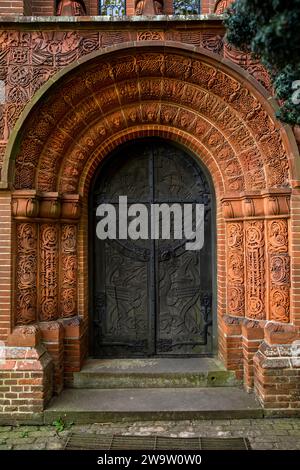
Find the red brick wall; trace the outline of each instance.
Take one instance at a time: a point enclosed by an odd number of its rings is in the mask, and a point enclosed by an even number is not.
[[[290,345],[273,346],[263,342],[258,352],[254,357],[254,384],[256,395],[265,409],[265,415],[277,416],[298,415],[300,406],[300,391],[299,387],[300,381],[300,362],[299,357],[295,359],[291,356],[291,349]]]
[[[216,0],[202,0],[201,5],[201,13],[204,14],[213,13],[215,8]]]
[[[92,16],[94,16],[98,15],[99,11],[99,0],[85,0],[86,10],[87,8],[87,13]]]
[[[34,413],[40,413],[52,397],[53,385],[52,362],[44,347],[41,346],[37,349],[28,347],[15,347],[7,348],[5,365],[1,365],[0,386],[1,391],[0,400],[0,409],[5,414],[14,413],[16,412],[29,414]]]
[[[0,15],[7,16],[19,15],[23,15],[24,11],[24,4],[23,0],[1,0],[0,3]]]

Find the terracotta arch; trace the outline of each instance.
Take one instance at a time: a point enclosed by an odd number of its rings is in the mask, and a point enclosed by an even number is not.
[[[100,161],[118,145],[134,137],[145,136],[161,136],[180,143],[194,153],[203,163],[211,174],[217,197],[218,270],[218,312],[220,323],[219,344],[220,354],[227,366],[242,374],[241,355],[236,359],[223,324],[241,325],[245,317],[264,329],[265,320],[285,324],[294,321],[291,299],[290,270],[291,236],[290,221],[290,197],[293,183],[299,180],[298,150],[291,130],[275,119],[276,103],[258,83],[239,67],[199,48],[170,42],[149,41],[109,48],[89,55],[74,65],[66,68],[47,83],[23,113],[9,142],[3,169],[4,179],[13,189],[13,214],[17,224],[18,251],[16,268],[18,282],[15,315],[15,323],[57,322],[61,319],[78,323],[78,340],[81,361],[86,348],[87,290],[87,196],[90,180]],[[28,237],[32,251],[31,280],[23,279],[25,256],[28,251]],[[37,291],[35,276],[39,276],[41,289]]]
[[[73,107],[72,99],[80,106],[85,97],[91,93],[91,82],[89,78],[100,61],[110,74],[115,67],[116,81],[136,78],[136,74],[122,76],[117,70],[117,57],[121,56],[129,58],[132,51],[149,52],[149,57],[161,55],[162,51],[169,52],[170,60],[174,59],[174,65],[178,70],[172,72],[172,66],[168,63],[166,79],[177,80],[187,84],[190,93],[196,93],[196,89],[209,90],[209,95],[219,102],[220,106],[225,103],[228,107],[225,115],[226,119],[237,119],[241,124],[240,133],[245,132],[254,137],[257,143],[259,134],[263,138],[263,133],[269,132],[269,139],[278,147],[273,149],[277,156],[284,150],[286,159],[292,158],[297,152],[297,147],[290,128],[278,122],[275,117],[276,103],[261,86],[246,72],[228,60],[220,59],[217,55],[196,47],[167,41],[162,43],[158,41],[141,41],[137,44],[127,43],[117,46],[109,47],[99,52],[92,53],[79,60],[76,64],[65,68],[48,81],[38,92],[22,113],[9,140],[3,164],[3,186],[13,182],[13,169],[15,160],[20,159],[19,145],[22,145],[22,135],[28,127],[29,117],[34,119],[34,111],[40,126],[36,127],[36,123],[32,122],[32,129],[41,128],[41,119],[36,112],[38,108],[42,114],[45,107],[55,106],[50,95],[54,93],[70,93],[69,100]],[[298,162],[290,162],[291,179],[298,179],[299,173]],[[86,75],[87,86],[82,87],[82,70],[87,68]],[[150,73],[149,78],[163,78],[162,73]],[[167,95],[158,97],[163,101],[166,97],[168,102],[172,102],[175,98]],[[197,81],[198,69],[205,65],[205,69]],[[191,107],[191,103],[185,100],[177,104]],[[267,145],[265,141],[265,148],[263,142],[259,150],[263,153]],[[53,122],[50,117],[49,125],[53,132]],[[103,84],[100,77],[100,83],[95,83],[100,89]],[[62,115],[66,117],[68,105],[66,102],[66,108]],[[114,80],[107,80],[107,84],[114,85]],[[41,108],[41,103],[46,101],[45,106]],[[77,81],[77,88],[71,81]],[[147,74],[142,74],[142,78],[147,78]],[[219,112],[216,102],[215,112]],[[112,64],[107,67],[107,60]],[[278,145],[285,148],[279,150]],[[232,132],[229,126],[228,131]]]

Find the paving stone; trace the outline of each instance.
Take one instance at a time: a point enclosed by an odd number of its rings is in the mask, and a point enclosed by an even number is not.
[[[65,442],[61,441],[52,441],[50,440],[47,442],[46,449],[51,450],[59,450],[64,448]]]
[[[102,434],[147,435],[164,435],[172,437],[192,437],[196,436],[207,437],[249,437],[253,449],[265,450],[272,449],[293,450],[300,449],[300,419],[291,419],[217,420],[184,421],[152,422],[151,421],[130,423],[98,423],[86,425],[75,425],[57,435],[54,426],[1,426],[0,449],[53,449],[63,449],[67,438],[71,432],[81,433]]]
[[[27,425],[19,425],[21,426],[17,426],[13,427],[13,431],[16,432],[21,430],[23,432],[38,431],[40,428],[44,428],[40,426],[34,426],[36,425],[31,426]]]
[[[44,436],[45,437],[51,437],[56,436],[56,431],[54,430],[46,430],[40,429],[42,430],[30,432],[28,433],[28,437],[33,438],[33,437],[36,438]]]
[[[35,442],[35,438],[23,438],[19,437],[19,438],[8,439],[10,440],[8,441],[14,445],[27,445],[27,446],[34,443]]]
[[[253,444],[252,447],[253,450],[271,450],[273,449],[273,445],[259,444]]]
[[[0,444],[0,450],[10,450],[12,449],[12,445],[10,444]]]
[[[14,445],[13,446],[13,450],[30,450],[32,449],[31,445],[27,444],[16,444]]]
[[[35,442],[31,447],[30,445],[30,450],[46,450],[47,443],[45,442],[37,443]]]
[[[6,433],[10,431],[12,428],[12,426],[0,426],[0,434],[1,432],[0,436],[2,437],[2,433]]]
[[[289,429],[291,430],[287,430],[288,435],[295,436],[300,436],[300,429]]]

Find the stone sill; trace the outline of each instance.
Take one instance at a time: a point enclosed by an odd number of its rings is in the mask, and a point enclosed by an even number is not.
[[[23,16],[19,15],[13,16],[0,16],[0,23],[8,24],[11,23],[25,24],[40,23],[42,24],[47,23],[83,23],[87,24],[92,23],[145,23],[157,22],[159,23],[182,22],[192,22],[215,21],[220,22],[224,19],[224,15],[210,14],[205,14],[201,15],[166,15],[144,16],[121,16],[117,17],[113,16]]]

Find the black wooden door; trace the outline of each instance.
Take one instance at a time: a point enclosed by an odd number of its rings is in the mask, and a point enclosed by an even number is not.
[[[101,170],[95,182],[93,190],[93,220],[92,226],[93,248],[92,263],[93,293],[93,316],[92,333],[93,355],[97,357],[183,356],[207,355],[212,352],[212,266],[211,197],[209,185],[203,172],[193,159],[181,149],[167,142],[159,140],[137,141],[120,149],[118,153],[112,156]],[[119,196],[127,196],[127,204],[143,203],[150,210],[151,204],[196,204],[205,204],[205,232],[203,249],[196,251],[185,250],[186,239],[160,239],[133,239],[99,240],[96,235],[96,209],[100,204],[107,203],[114,205],[118,214]],[[151,221],[149,216],[149,234]]]

